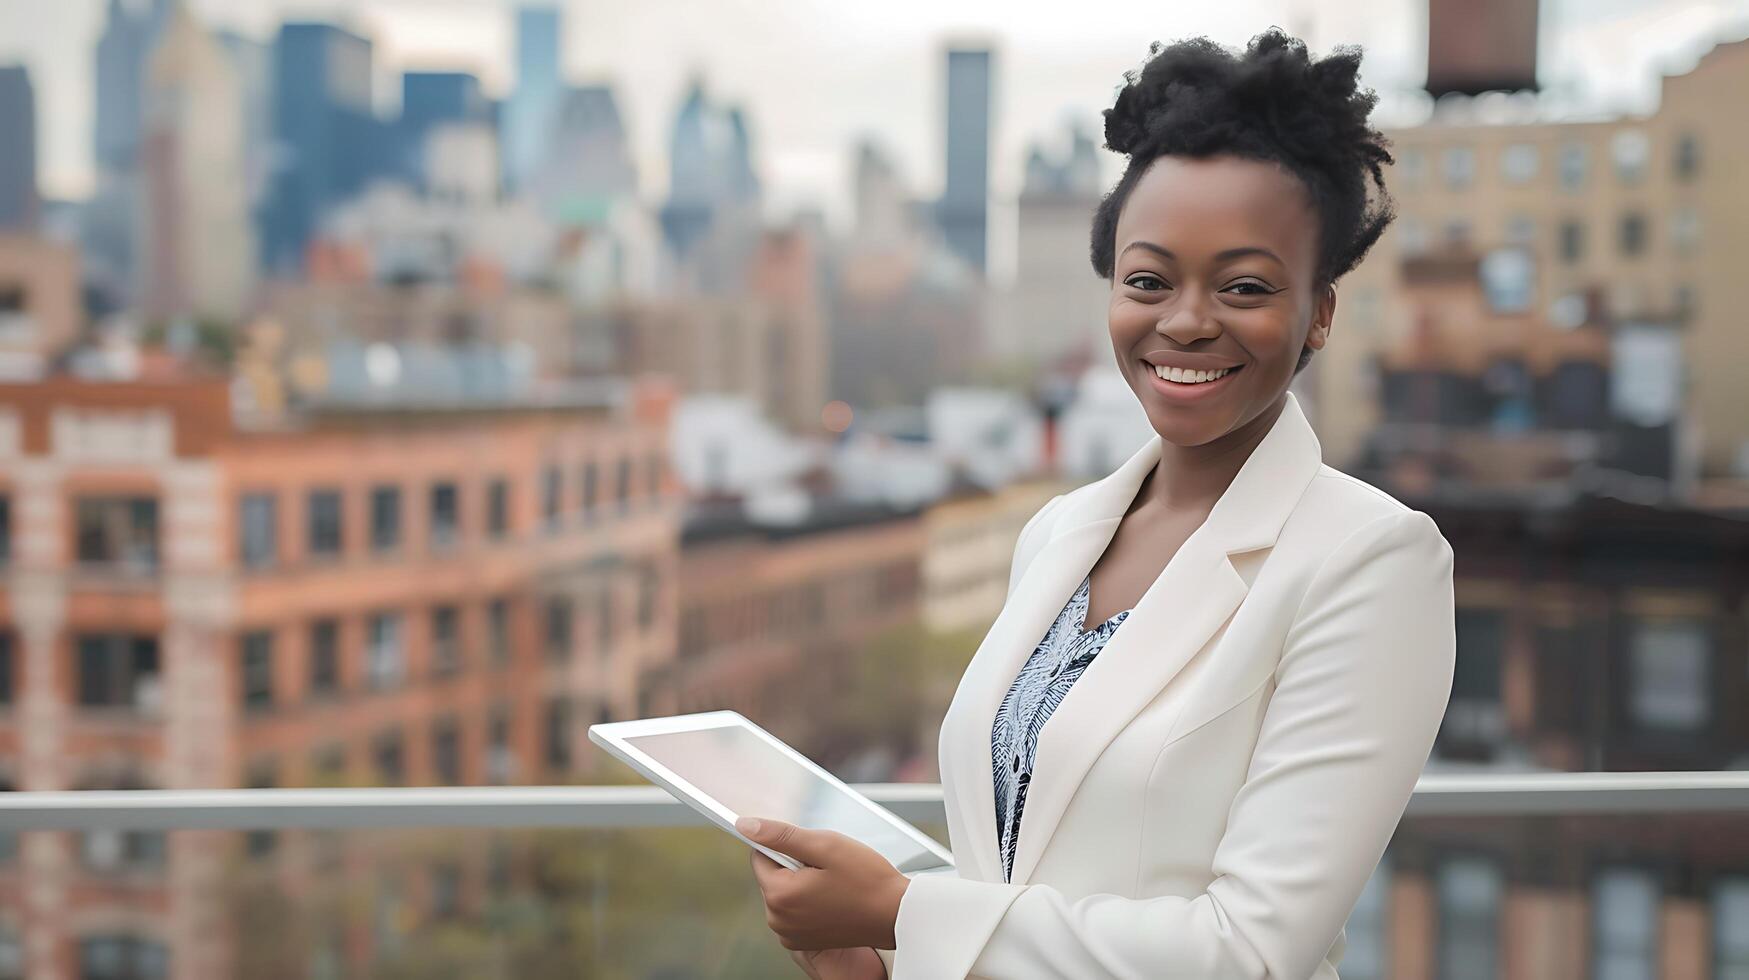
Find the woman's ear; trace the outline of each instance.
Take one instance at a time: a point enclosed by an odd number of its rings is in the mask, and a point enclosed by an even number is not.
[[[1317,301],[1307,335],[1305,346],[1314,350],[1322,349],[1326,342],[1332,325],[1336,306],[1336,292],[1333,283],[1324,287]]]

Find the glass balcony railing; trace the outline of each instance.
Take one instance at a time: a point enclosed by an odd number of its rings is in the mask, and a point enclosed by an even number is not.
[[[796,975],[766,929],[743,849],[652,786],[396,789],[145,791],[0,794],[0,977],[177,977],[756,978]],[[1741,978],[1749,976],[1749,773],[1428,774],[1349,924],[1343,978]],[[932,785],[884,784],[860,788],[932,833],[941,834],[941,789]]]

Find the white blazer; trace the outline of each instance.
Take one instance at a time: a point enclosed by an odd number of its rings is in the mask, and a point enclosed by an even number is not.
[[[1285,409],[1202,524],[1185,542],[1042,728],[1010,884],[1002,881],[993,803],[991,727],[999,702],[1046,629],[1103,552],[1162,447],[1157,436],[1110,476],[1047,502],[1017,539],[1007,602],[964,674],[940,730],[940,766],[957,875],[912,880],[898,911],[895,952],[882,954],[893,980],[1094,978],[1335,980],[1344,924],[1393,833],[1430,751],[1449,695],[1455,651],[1452,552],[1430,517],[1323,463],[1317,438],[1291,392]]]

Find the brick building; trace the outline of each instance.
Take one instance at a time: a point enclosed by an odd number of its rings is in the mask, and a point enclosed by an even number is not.
[[[648,388],[532,404],[465,407],[394,405],[313,411],[271,431],[233,425],[227,382],[97,383],[55,379],[0,389],[0,663],[0,780],[13,789],[265,787],[347,784],[428,785],[566,781],[581,763],[586,722],[633,713],[641,674],[673,656],[679,512],[664,460],[668,394]],[[123,954],[144,965],[175,954],[175,976],[230,976],[225,944],[212,938],[228,837],[194,834],[31,834],[0,868],[1,890],[20,895],[27,975],[70,975],[91,958]],[[105,902],[121,882],[130,888],[125,901]],[[251,836],[251,849],[272,847],[271,837]]]

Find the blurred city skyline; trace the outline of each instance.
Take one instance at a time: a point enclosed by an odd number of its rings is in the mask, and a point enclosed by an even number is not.
[[[1115,0],[1081,8],[1074,22],[973,0],[882,7],[878,15],[849,6],[805,2],[688,4],[683,0],[659,0],[629,8],[572,0],[555,4],[564,12],[564,72],[570,80],[612,84],[622,102],[641,197],[665,194],[669,128],[693,77],[702,78],[711,93],[747,108],[755,163],[767,189],[767,213],[778,218],[801,208],[820,208],[835,225],[847,220],[856,140],[869,136],[890,153],[913,191],[930,196],[940,189],[940,49],[959,40],[991,45],[995,54],[991,179],[994,220],[1019,187],[1028,146],[1062,140],[1066,122],[1078,122],[1094,135],[1123,71],[1141,64],[1149,42],[1203,33],[1233,45],[1272,23],[1305,36],[1315,49],[1356,42],[1368,48],[1367,81],[1382,93],[1381,122],[1392,125],[1416,122],[1425,112],[1425,14],[1416,0],[1366,0],[1330,8],[1295,0],[1259,0],[1174,12],[1170,25],[1151,27],[1159,6]],[[1749,0],[1543,0],[1539,78],[1552,103],[1569,112],[1632,113],[1653,109],[1659,76],[1684,70],[1712,44],[1749,34]],[[514,0],[358,0],[351,2],[187,0],[191,10],[212,29],[268,40],[282,21],[336,21],[374,41],[378,112],[395,111],[402,70],[456,69],[477,74],[488,97],[502,98],[514,83]],[[93,188],[90,135],[93,112],[91,60],[107,0],[81,0],[47,7],[17,2],[0,3],[0,61],[19,61],[31,70],[40,102],[39,171],[45,198],[81,199]],[[1102,180],[1115,179],[1117,159],[1101,149]],[[991,257],[998,273],[1010,264],[1000,250]]]

